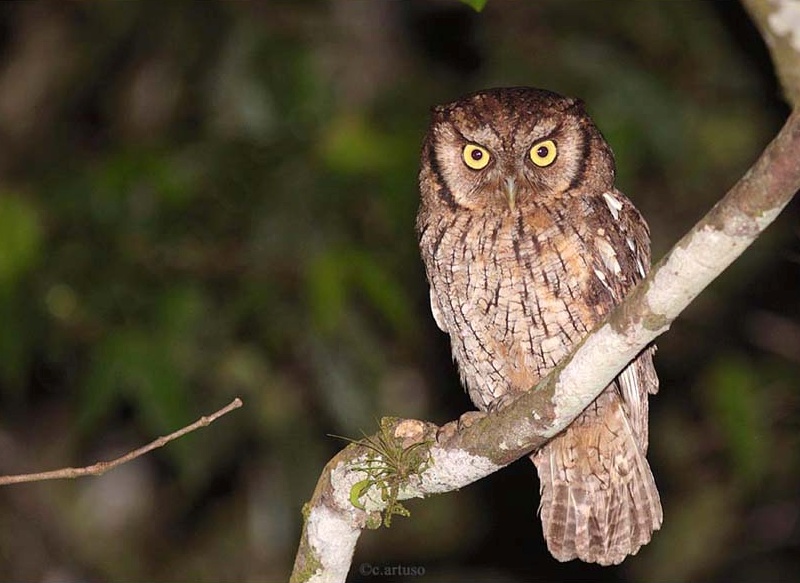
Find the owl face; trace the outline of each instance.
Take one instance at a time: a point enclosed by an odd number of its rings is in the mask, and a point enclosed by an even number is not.
[[[427,196],[438,197],[447,204],[472,209],[492,209],[501,212],[513,212],[530,204],[545,204],[563,196],[604,192],[613,188],[614,174],[613,155],[600,133],[586,113],[580,100],[564,97],[548,91],[526,88],[504,88],[479,92],[452,103],[436,107],[423,149],[423,172],[431,172],[430,180],[420,180],[434,186]]]

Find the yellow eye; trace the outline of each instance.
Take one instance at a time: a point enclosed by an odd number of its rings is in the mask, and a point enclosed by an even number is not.
[[[534,144],[530,151],[530,158],[534,164],[540,167],[546,167],[553,163],[557,155],[557,149],[555,143],[551,140],[547,140]]]
[[[490,153],[484,148],[474,144],[467,144],[463,150],[463,160],[468,167],[474,170],[480,170],[486,167],[490,160]]]

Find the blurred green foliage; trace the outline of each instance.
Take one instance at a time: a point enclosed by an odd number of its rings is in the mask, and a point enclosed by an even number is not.
[[[707,372],[708,377],[705,382],[709,392],[710,403],[709,408],[727,446],[735,474],[749,486],[753,487],[758,485],[751,482],[761,481],[768,476],[770,447],[769,418],[769,408],[759,393],[767,374],[756,365],[747,361],[747,357],[742,355],[733,355],[722,360]]]
[[[9,193],[4,193],[0,199],[0,286],[6,289],[11,289],[22,275],[34,268],[39,256],[42,235],[37,211],[25,201]]]
[[[242,396],[246,407],[203,430],[103,478],[15,487],[0,490],[0,580],[286,580],[299,535],[301,511],[325,462],[341,445],[328,434],[359,436],[385,414],[447,422],[471,406],[458,383],[446,339],[433,324],[414,232],[418,154],[430,106],[493,85],[534,85],[581,97],[616,152],[619,184],[649,219],[657,259],[742,174],[785,116],[762,42],[737,4],[700,2],[566,2],[311,0],[262,3],[12,3],[0,5],[3,36],[0,89],[0,472],[7,474],[86,464],[123,453]],[[354,563],[425,565],[428,580],[498,579],[689,580],[793,580],[799,568],[800,400],[800,283],[795,204],[766,236],[701,297],[659,342],[660,393],[652,401],[651,459],[664,498],[665,528],[639,556],[612,570],[554,563],[545,552],[539,531],[534,471],[526,460],[462,492],[409,504],[413,517],[362,537]]]
[[[471,7],[477,12],[481,12],[484,8],[486,6],[487,0],[460,0],[467,5]]]
[[[30,202],[9,192],[0,193],[0,372],[5,385],[18,391],[23,380],[31,346],[25,342],[25,321],[23,312],[23,276],[35,268],[40,258],[42,243],[42,234],[38,212]]]

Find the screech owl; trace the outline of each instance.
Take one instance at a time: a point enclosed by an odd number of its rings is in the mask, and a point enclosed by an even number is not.
[[[462,382],[474,404],[484,412],[535,386],[645,275],[650,265],[649,228],[639,212],[614,186],[615,164],[611,149],[585,111],[582,101],[527,87],[481,91],[435,109],[422,149],[420,179],[421,201],[416,226],[430,288],[431,307],[437,325],[449,335]],[[605,565],[618,563],[648,542],[663,520],[660,499],[646,456],[648,441],[648,394],[657,393],[658,381],[652,359],[653,347],[639,355],[566,430],[532,455],[541,483],[540,512],[549,552],[560,561],[578,559]]]

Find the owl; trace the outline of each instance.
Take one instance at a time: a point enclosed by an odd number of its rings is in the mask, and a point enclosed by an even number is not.
[[[484,411],[503,406],[522,392],[530,390],[560,362],[646,274],[650,265],[649,228],[639,212],[615,186],[615,161],[611,150],[579,100],[533,88],[503,88],[482,91],[433,109],[431,123],[422,147],[420,179],[421,201],[415,226],[430,288],[431,309],[437,325],[448,334],[463,385],[477,408]],[[560,561],[576,559],[605,565],[617,564],[648,542],[663,520],[660,499],[646,456],[648,444],[648,396],[659,389],[651,346],[642,352],[568,428],[530,456],[539,474],[541,500],[539,511],[549,552]]]

